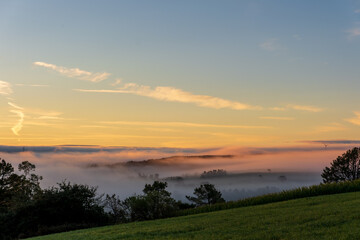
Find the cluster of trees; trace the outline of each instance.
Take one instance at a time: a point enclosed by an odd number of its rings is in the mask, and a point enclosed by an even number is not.
[[[194,189],[194,196],[185,196],[192,204],[177,201],[171,197],[171,193],[166,190],[167,186],[167,182],[154,181],[153,184],[146,184],[143,190],[143,194],[129,197],[122,201],[117,195],[106,195],[105,200],[105,205],[109,213],[115,221],[116,223],[163,218],[174,216],[176,211],[205,205],[209,205],[217,203],[225,202],[220,191],[217,190],[213,184],[203,184]]]
[[[29,162],[25,161],[19,164],[17,173],[12,165],[1,158],[0,169],[0,239],[14,239],[80,228],[96,226],[108,224],[111,220],[101,205],[102,199],[96,194],[96,188],[77,184],[72,184],[65,182],[59,183],[57,186],[46,189],[41,189],[40,184],[41,176],[34,174],[35,166]]]
[[[222,177],[227,175],[227,172],[225,170],[221,169],[219,169],[215,170],[217,169],[209,171],[205,171],[199,176],[202,178],[209,178],[218,177]]]
[[[13,166],[0,158],[0,239],[13,239],[83,228],[118,223],[162,218],[174,216],[177,211],[185,209],[225,202],[221,193],[211,184],[203,184],[194,189],[193,196],[185,196],[191,204],[177,201],[171,197],[171,193],[166,190],[167,182],[155,181],[151,184],[146,184],[143,190],[143,194],[132,196],[122,200],[117,195],[98,195],[96,187],[78,184],[73,184],[64,181],[53,187],[46,189],[40,187],[41,176],[34,174],[35,166],[27,161],[20,163],[16,173]],[[330,166],[324,169],[322,175],[324,183],[347,181],[355,180],[360,178],[360,148],[353,148],[335,159]],[[216,170],[205,173],[205,175],[223,175],[224,171]]]
[[[64,181],[53,187],[46,189],[40,187],[41,176],[35,175],[35,165],[25,161],[18,165],[18,172],[16,173],[12,165],[1,158],[0,169],[0,239],[14,239],[84,228],[125,222],[155,219],[174,216],[176,211],[206,204],[212,204],[224,201],[219,191],[211,184],[204,184],[194,190],[194,197],[186,196],[192,204],[177,201],[171,197],[171,193],[166,190],[167,182],[155,181],[151,184],[146,184],[143,190],[143,194],[132,196],[122,200],[117,195],[97,195],[97,188],[80,184],[74,184]]]

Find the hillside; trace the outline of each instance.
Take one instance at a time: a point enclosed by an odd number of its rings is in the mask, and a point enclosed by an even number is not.
[[[358,209],[360,204],[360,192],[355,192],[351,193],[347,193],[305,198],[269,204],[237,208],[227,210],[173,218],[142,222],[138,222],[69,232],[33,238],[31,240],[91,240],[104,239],[108,240],[123,239],[237,239],[266,239],[270,240],[285,239],[359,239],[360,235],[360,210]]]

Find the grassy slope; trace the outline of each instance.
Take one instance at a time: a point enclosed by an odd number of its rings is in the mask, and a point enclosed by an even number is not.
[[[31,239],[52,240],[58,240],[62,239],[71,240],[88,240],[99,239],[104,240],[127,239],[204,239],[208,240],[213,239],[274,239],[308,239],[360,239],[360,192],[356,192],[299,199],[256,206],[245,207],[213,212],[166,219],[117,225],[76,231],[33,238]]]

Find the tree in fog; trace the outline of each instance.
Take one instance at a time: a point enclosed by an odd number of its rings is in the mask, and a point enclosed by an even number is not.
[[[336,158],[330,165],[330,167],[325,167],[321,175],[324,183],[334,182],[347,181],[355,180],[360,178],[360,148],[355,147],[355,148],[349,150],[344,153]]]
[[[225,202],[225,201],[222,197],[222,196],[221,192],[217,190],[213,184],[203,184],[199,186],[201,187],[195,188],[193,193],[195,197],[190,196],[186,196],[187,199],[192,202],[198,206],[204,205],[208,205],[218,203]]]
[[[155,181],[154,180],[153,184],[146,184],[143,190],[144,194],[140,195],[131,196],[122,201],[117,197],[115,195],[111,196],[106,196],[106,205],[114,219],[115,222],[121,222],[134,221],[154,219],[163,218],[173,216],[174,212],[179,209],[178,203],[171,197],[171,193],[166,190],[167,186],[167,182]]]

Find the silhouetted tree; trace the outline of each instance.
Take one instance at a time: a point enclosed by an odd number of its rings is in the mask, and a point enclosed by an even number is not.
[[[32,200],[37,193],[41,191],[40,185],[40,181],[42,177],[30,172],[35,170],[35,166],[27,161],[25,161],[19,164],[18,167],[19,173],[24,172],[24,174],[18,174],[14,173],[14,169],[11,164],[6,162],[5,160],[1,159],[0,166],[0,210],[4,211],[5,210],[13,209],[21,205],[27,204],[31,200]]]
[[[207,205],[224,202],[226,201],[222,198],[222,196],[221,192],[217,190],[213,184],[204,184],[199,186],[201,187],[195,188],[193,194],[197,197],[186,196],[186,197],[189,201],[193,202],[197,205],[195,206]]]
[[[171,197],[171,193],[166,190],[167,186],[167,182],[154,181],[153,184],[146,184],[143,190],[144,194],[140,195],[131,196],[122,201],[117,196],[113,195],[111,196],[107,195],[105,199],[105,205],[110,212],[114,222],[118,222],[139,221],[144,220],[155,219],[169,217],[174,215],[175,211],[179,209],[179,203],[175,201],[176,200]]]
[[[35,169],[35,165],[27,161],[22,162],[18,166],[19,173],[15,173],[13,166],[0,158],[0,239],[16,239],[31,236],[63,231],[87,227],[103,225],[108,223],[108,214],[105,213],[101,201],[101,196],[96,195],[96,188],[78,184],[72,184],[65,182],[59,183],[58,186],[43,190],[40,187],[40,181],[43,177],[34,174]]]
[[[287,180],[287,177],[283,175],[282,175],[277,178],[281,181],[282,181],[282,182]]]
[[[101,196],[98,196],[96,192],[96,188],[80,184],[73,184],[63,181],[65,182],[58,183],[58,186],[43,190],[42,192],[36,195],[34,201],[13,211],[12,216],[8,217],[7,220],[15,221],[16,225],[6,226],[7,230],[11,228],[13,233],[22,234],[22,237],[26,237],[31,236],[71,230],[82,228],[104,225],[108,223],[108,216],[105,212],[101,200]]]
[[[10,163],[8,163],[3,159],[1,159],[0,166],[0,211],[2,211],[6,210],[9,204],[9,200],[11,199],[12,195],[11,189],[12,187],[12,183],[11,179],[13,174],[14,174],[14,169]]]
[[[143,190],[144,195],[138,195],[130,197],[124,200],[123,204],[125,208],[124,210],[128,212],[130,221],[132,221],[163,218],[172,216],[178,208],[177,202],[171,197],[171,193],[166,190],[167,184],[166,182],[154,181],[153,184],[146,184]]]
[[[227,172],[225,170],[221,169],[215,169],[210,171],[205,171],[199,176],[202,178],[208,178],[223,177],[227,175]]]
[[[154,219],[167,217],[172,215],[177,208],[177,205],[175,200],[171,197],[171,193],[166,190],[167,186],[167,182],[155,181],[154,180],[153,184],[146,184],[143,190],[147,202],[148,202],[150,209],[149,210],[150,219]]]
[[[128,206],[124,204],[124,203],[119,197],[114,194],[110,196],[110,195],[107,194],[105,198],[104,204],[107,209],[108,210],[113,222],[116,223],[126,222],[129,221],[129,211]]]
[[[330,167],[325,167],[321,175],[324,183],[335,182],[354,180],[360,178],[360,148],[355,147],[355,148],[349,150],[340,156],[339,156],[332,162]]]

